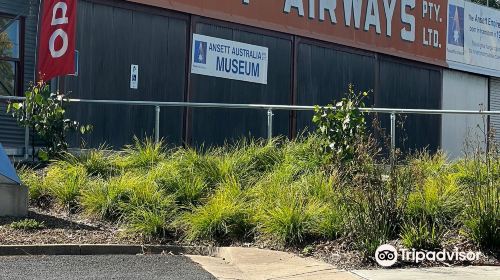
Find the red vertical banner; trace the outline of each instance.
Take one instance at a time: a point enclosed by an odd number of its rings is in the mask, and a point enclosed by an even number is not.
[[[38,68],[38,79],[47,81],[55,77],[71,74],[75,73],[75,44],[76,30],[77,8],[77,0],[43,0],[43,7],[41,17]]]

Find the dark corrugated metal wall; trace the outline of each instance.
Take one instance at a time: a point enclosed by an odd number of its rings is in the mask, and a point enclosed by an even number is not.
[[[380,83],[376,97],[375,106],[381,108],[435,109],[441,109],[442,74],[440,70],[411,63],[405,63],[394,59],[382,58],[379,63]],[[435,151],[440,147],[441,117],[437,115],[409,115],[398,118],[397,139],[397,146],[405,150],[409,150],[427,148],[431,151]],[[380,116],[382,126],[389,131],[389,116]]]
[[[297,105],[325,105],[335,100],[340,100],[346,91],[349,84],[354,84],[356,92],[368,90],[374,91],[370,99],[365,102],[367,106],[373,106],[381,108],[406,108],[441,109],[441,73],[437,68],[424,66],[414,63],[405,63],[395,59],[340,47],[312,42],[299,43],[298,51],[297,80]],[[397,130],[397,141],[398,147],[406,150],[428,148],[434,152],[440,145],[440,116],[418,116],[412,115],[398,119],[399,126]],[[297,116],[297,127],[299,131],[307,127],[311,127],[312,113],[299,112]],[[390,125],[389,116],[381,114],[376,117],[380,120],[381,127],[387,137]],[[417,137],[425,134],[427,137]]]
[[[297,75],[297,105],[326,105],[330,103],[334,100],[340,100],[346,92],[349,84],[353,84],[356,91],[362,91],[374,89],[375,85],[375,58],[373,54],[355,53],[347,51],[331,45],[318,45],[311,42],[299,43],[298,52]],[[313,113],[303,112],[297,113],[297,129],[301,131],[308,127],[313,127],[312,120]],[[373,95],[366,102],[366,106],[371,106]]]
[[[191,74],[191,88],[189,101],[196,102],[241,103],[258,104],[290,104],[291,94],[291,72],[292,40],[291,36],[283,38],[254,33],[230,27],[224,27],[210,23],[198,22],[194,33],[230,40],[267,47],[269,51],[268,85],[263,85],[252,83]],[[238,139],[244,136],[249,136],[257,138],[266,137],[267,133],[267,111],[262,110],[208,109],[193,109],[190,122],[192,143],[196,145],[206,144],[204,145],[223,144],[226,138]],[[284,111],[275,111],[273,131],[276,135],[289,135],[289,113]]]
[[[70,91],[72,97],[85,99],[177,101],[183,101],[185,89],[185,67],[187,43],[187,20],[176,17],[170,17],[81,1],[79,1],[77,49],[80,53],[80,76],[66,78],[66,90]],[[94,128],[91,134],[84,138],[88,146],[95,146],[104,143],[117,148],[131,142],[134,135],[140,137],[151,137],[154,133],[155,108],[118,105],[93,105],[72,105],[71,112],[72,116],[84,124],[92,124]],[[178,108],[162,108],[160,135],[169,143],[180,144],[182,137],[183,110]],[[139,65],[139,90],[130,89],[130,72],[131,64]]]
[[[439,69],[358,50],[257,29],[155,9],[123,2],[90,1],[79,1],[77,48],[80,52],[80,77],[66,77],[63,88],[76,98],[134,100],[174,101],[274,104],[323,105],[341,97],[350,82],[359,90],[374,89],[375,93],[367,103],[379,107],[414,108],[440,108],[441,90],[441,74]],[[195,109],[184,115],[184,109],[162,108],[161,119],[161,136],[166,138],[169,143],[180,144],[184,138],[190,144],[219,145],[227,138],[237,138],[245,136],[265,137],[267,132],[267,112],[247,110]],[[190,23],[194,33],[268,47],[269,51],[269,63],[268,84],[264,85],[197,75],[186,75],[189,57]],[[154,108],[114,105],[79,105],[70,107],[71,116],[85,124],[89,123],[95,127],[91,135],[84,137],[87,145],[95,147],[104,142],[117,148],[130,142],[133,136],[152,136],[154,127]],[[400,143],[406,142],[404,147],[413,148],[429,146],[434,151],[439,145],[439,117],[419,116],[409,116],[405,124],[405,133],[398,133]],[[292,125],[289,112],[274,112],[274,135],[291,135],[290,126],[300,131],[311,125],[311,113],[298,112]],[[130,64],[139,64],[139,90],[133,90],[129,88]],[[387,116],[381,117],[383,127],[388,127]],[[81,139],[74,139],[74,145],[81,145]],[[427,137],[415,137],[424,133]],[[30,62],[27,57],[27,69]]]
[[[27,88],[30,82],[34,80],[35,49],[36,49],[36,31],[38,12],[38,5],[39,1],[35,0],[0,0],[0,13],[8,14],[12,16],[16,16],[20,15],[24,20],[25,26],[25,34],[24,38],[25,42],[24,63],[24,80],[25,88]],[[9,116],[5,114],[6,110],[6,106],[0,102],[0,142],[7,147],[19,148],[24,147],[24,129],[18,127],[15,121]]]

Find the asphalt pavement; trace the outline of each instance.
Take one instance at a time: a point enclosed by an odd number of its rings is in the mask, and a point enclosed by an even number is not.
[[[172,280],[208,280],[217,279],[201,268],[202,267],[185,256],[174,256],[170,255],[120,256],[115,255],[113,256],[42,256],[0,257],[0,279],[10,279],[8,280],[27,279],[33,280],[44,279],[51,280],[62,279],[66,280],[79,279],[121,279],[125,280],[132,279],[140,279],[155,280],[159,279]]]

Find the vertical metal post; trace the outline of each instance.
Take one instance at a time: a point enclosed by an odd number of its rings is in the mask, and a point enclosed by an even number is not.
[[[270,143],[272,141],[273,133],[273,112],[271,108],[269,108],[267,112],[268,122],[267,126],[268,128],[268,139]]]
[[[28,160],[29,156],[29,145],[30,131],[29,133],[30,127],[26,125],[25,130],[24,148],[24,159],[27,160]]]
[[[155,106],[155,143],[159,143],[160,141],[160,114],[161,110],[160,106]]]
[[[390,134],[391,140],[391,152],[390,150],[391,156],[391,165],[395,164],[394,163],[395,158],[396,140],[396,116],[395,112],[392,112],[390,116],[390,126],[391,136]]]

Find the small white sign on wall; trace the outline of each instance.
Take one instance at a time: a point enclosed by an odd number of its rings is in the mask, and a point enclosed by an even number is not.
[[[139,70],[139,66],[137,65],[132,64],[131,67],[130,84],[130,88],[133,89],[138,89]]]

